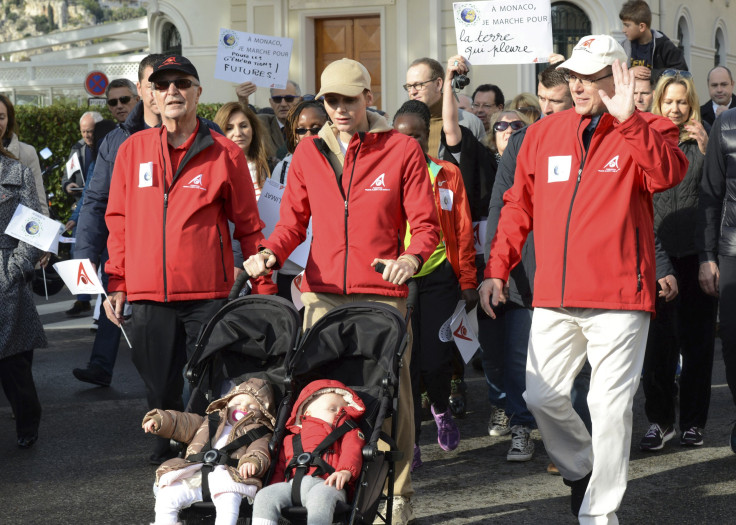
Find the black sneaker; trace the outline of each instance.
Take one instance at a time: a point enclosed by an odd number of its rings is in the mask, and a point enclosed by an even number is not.
[[[106,387],[110,385],[111,383],[112,376],[106,372],[100,367],[95,365],[88,365],[87,369],[73,368],[73,374],[78,380],[100,386]]]
[[[64,312],[68,316],[79,316],[92,311],[91,306],[89,301],[75,301],[71,309]]]
[[[672,425],[663,429],[657,423],[652,423],[647,432],[640,442],[640,449],[644,451],[653,451],[662,449],[665,443],[674,437],[675,431]]]
[[[563,478],[564,483],[571,488],[571,512],[577,519],[591,476],[592,472],[579,480],[571,481]]]
[[[701,429],[695,427],[691,427],[682,433],[680,439],[680,444],[683,446],[699,446],[703,445],[703,438]]]

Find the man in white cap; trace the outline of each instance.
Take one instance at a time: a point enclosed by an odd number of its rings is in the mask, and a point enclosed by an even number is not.
[[[517,159],[514,184],[506,195],[480,294],[483,307],[493,318],[492,308],[505,301],[509,271],[519,262],[524,241],[533,227],[537,262],[533,303],[534,307],[526,372],[526,402],[537,423],[549,455],[572,490],[571,512],[584,524],[613,524],[626,487],[632,423],[632,401],[638,386],[645,350],[649,323],[655,300],[655,266],[651,194],[677,185],[686,173],[687,161],[677,146],[679,132],[669,121],[634,109],[634,75],[625,67],[626,56],[620,45],[608,35],[594,35],[583,38],[574,48],[571,58],[559,66],[566,73],[575,108],[549,115],[529,127]],[[570,403],[572,382],[588,358],[592,368],[588,401],[593,428],[592,437]]]
[[[405,281],[416,273],[437,247],[439,226],[431,185],[426,173],[426,160],[417,141],[394,130],[381,115],[366,110],[373,102],[370,75],[364,66],[354,60],[342,59],[327,65],[321,76],[321,88],[316,98],[324,96],[325,108],[331,119],[316,136],[303,139],[294,155],[289,171],[289,179],[282,202],[279,222],[259,253],[250,257],[243,266],[251,276],[261,276],[280,266],[305,238],[310,216],[312,220],[313,241],[301,286],[305,328],[312,326],[320,317],[336,306],[357,301],[373,301],[391,305],[405,314],[408,291]],[[404,525],[414,520],[410,499],[413,493],[409,471],[414,447],[413,409],[409,371],[410,344],[401,367],[397,443],[404,456],[396,465],[395,496],[392,504],[393,522]],[[408,247],[403,241],[408,227],[412,233]]]

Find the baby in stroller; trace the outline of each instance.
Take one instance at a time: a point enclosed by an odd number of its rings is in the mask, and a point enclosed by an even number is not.
[[[154,525],[173,525],[177,523],[180,510],[202,500],[209,492],[216,509],[216,525],[233,525],[237,522],[242,498],[247,497],[251,501],[262,484],[261,479],[269,469],[270,459],[268,444],[272,436],[274,423],[274,394],[271,385],[262,379],[251,378],[234,387],[223,397],[212,402],[207,409],[207,417],[193,413],[154,409],[145,415],[142,426],[145,432],[187,443],[186,458],[173,458],[163,463],[156,471],[156,520]]]
[[[337,380],[317,380],[308,384],[301,392],[286,424],[287,428],[291,433],[284,438],[271,484],[257,494],[254,503],[252,525],[276,525],[281,515],[281,509],[295,504],[306,506],[309,525],[332,524],[335,506],[339,500],[345,503],[348,489],[352,488],[362,469],[362,449],[366,439],[356,424],[365,412],[365,406],[355,392]]]

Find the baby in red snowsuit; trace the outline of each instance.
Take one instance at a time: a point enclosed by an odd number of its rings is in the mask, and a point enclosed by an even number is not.
[[[252,525],[276,525],[281,514],[281,509],[292,505],[292,480],[286,481],[287,474],[292,477],[294,473],[287,473],[287,466],[294,455],[294,437],[299,434],[303,452],[312,452],[334,430],[350,419],[356,423],[365,412],[365,406],[356,393],[339,381],[329,380],[316,380],[303,389],[292,410],[291,416],[286,425],[291,434],[285,437],[271,485],[258,492],[254,504]],[[353,428],[329,447],[322,456],[323,460],[334,469],[334,473],[315,476],[316,467],[311,467],[301,482],[300,493],[302,504],[307,508],[309,525],[331,525],[337,501],[346,501],[346,489],[354,484],[362,468],[362,448],[366,439],[358,428]]]

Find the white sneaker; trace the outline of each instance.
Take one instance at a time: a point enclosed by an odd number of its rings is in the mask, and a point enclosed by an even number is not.
[[[518,462],[528,461],[532,459],[535,448],[534,442],[531,439],[530,435],[531,429],[528,427],[520,425],[514,425],[511,429],[511,446],[507,454],[507,461]]]
[[[492,407],[491,416],[488,425],[488,431],[490,436],[503,436],[509,434],[511,430],[508,417],[507,417],[504,409],[495,407]]]
[[[413,509],[413,506],[410,499],[402,496],[394,496],[392,507],[392,524],[399,525],[411,525],[415,520]],[[373,523],[375,525],[384,525],[385,521],[377,515]],[[379,507],[379,513],[385,517],[385,504],[382,503]]]

